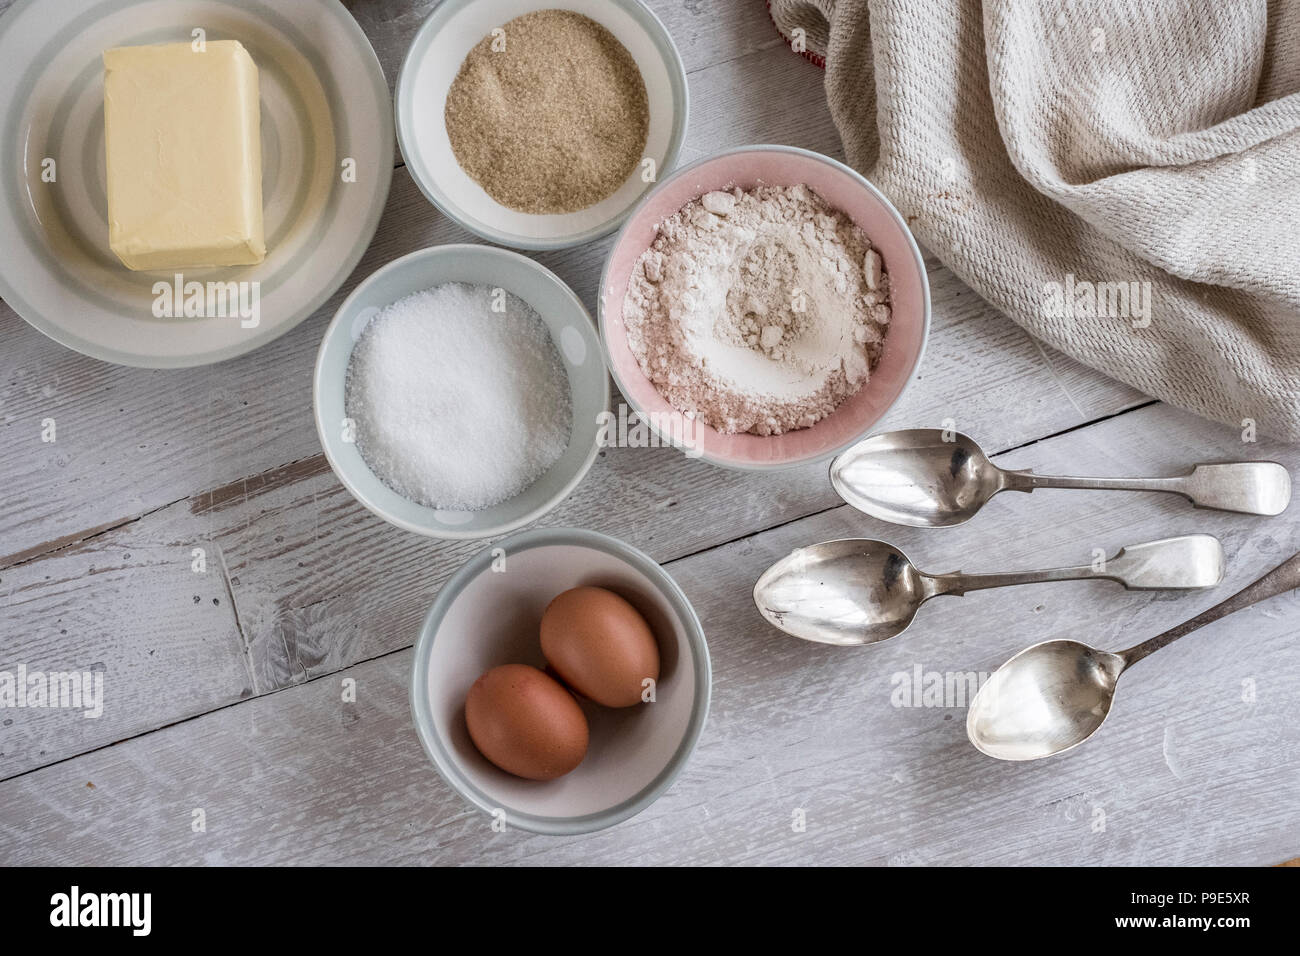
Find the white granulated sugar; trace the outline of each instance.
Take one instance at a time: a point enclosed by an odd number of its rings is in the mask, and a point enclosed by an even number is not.
[[[568,375],[544,322],[533,309],[516,296],[483,286],[449,283],[399,299],[372,317],[355,345],[347,373],[345,403],[347,415],[355,421],[357,449],[376,476],[396,492],[422,505],[449,510],[482,510],[517,495],[550,468],[566,450],[573,420]],[[505,311],[493,311],[493,304],[504,301]]]
[[[644,373],[673,407],[725,433],[777,434],[814,425],[862,387],[879,356],[890,316],[888,276],[863,230],[805,185],[708,192],[658,225],[658,235],[634,268],[622,309],[630,347]]]

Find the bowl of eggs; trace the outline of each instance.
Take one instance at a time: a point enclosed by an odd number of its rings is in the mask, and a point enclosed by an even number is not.
[[[699,620],[677,583],[651,558],[617,539],[588,530],[551,528],[521,532],[500,541],[468,561],[441,589],[416,643],[411,692],[413,718],[421,743],[448,785],[508,827],[558,836],[586,833],[614,825],[645,809],[672,783],[693,752],[708,714],[711,680],[709,653]]]

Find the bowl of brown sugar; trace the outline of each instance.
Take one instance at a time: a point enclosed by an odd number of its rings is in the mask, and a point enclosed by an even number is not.
[[[442,0],[419,29],[404,60],[395,90],[397,137],[408,171],[424,195],[446,216],[484,239],[516,248],[549,249],[579,245],[612,232],[678,159],[687,124],[688,88],[681,58],[663,23],[638,0]]]

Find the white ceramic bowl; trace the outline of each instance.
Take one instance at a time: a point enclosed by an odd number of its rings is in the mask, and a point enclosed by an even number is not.
[[[328,461],[340,480],[364,507],[396,526],[428,536],[451,539],[488,537],[513,530],[541,516],[565,498],[589,470],[598,452],[599,415],[609,408],[609,383],[593,321],[576,295],[553,273],[525,256],[486,246],[453,244],[422,250],[393,261],[365,279],[342,304],[321,340],[314,377],[314,411],[319,436]],[[344,440],[346,373],[354,344],[371,318],[383,307],[407,295],[449,282],[459,282],[501,287],[528,303],[547,325],[566,368],[571,391],[573,422],[568,448],[551,468],[517,496],[484,510],[471,512],[436,509],[414,503],[387,486],[370,470],[354,442]]]
[[[675,165],[686,132],[689,94],[684,67],[667,29],[640,0],[445,0],[437,5],[416,34],[402,66],[396,86],[395,105],[398,142],[408,170],[426,197],[445,215],[481,237],[503,245],[529,249],[553,249],[581,244],[612,232],[652,185],[642,180],[642,168],[638,166],[618,191],[595,205],[570,214],[542,215],[519,212],[499,204],[462,170],[455,157],[443,122],[447,93],[469,51],[493,29],[527,12],[544,9],[572,10],[593,19],[610,31],[635,59],[646,86],[650,115],[645,157],[653,160],[660,177]]]
[[[710,701],[711,671],[706,639],[691,605],[673,579],[653,560],[625,543],[595,532],[575,529],[539,529],[515,534],[472,558],[441,589],[416,643],[411,688],[412,716],[422,744],[445,780],[468,800],[489,813],[504,811],[506,826],[547,834],[576,834],[600,829],[627,819],[651,804],[672,782],[692,753],[704,726]],[[614,710],[582,702],[591,729],[588,753],[577,769],[553,781],[537,782],[514,777],[490,764],[469,740],[463,705],[470,686],[484,672],[503,663],[521,663],[544,667],[539,635],[540,618],[549,601],[566,589],[584,585],[605,586],[626,598],[647,618],[659,644],[662,668],[654,702]]]

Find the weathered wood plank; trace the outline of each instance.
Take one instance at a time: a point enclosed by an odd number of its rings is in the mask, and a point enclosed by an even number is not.
[[[22,666],[31,678],[52,672],[98,675],[103,691],[95,695],[99,708],[86,699],[76,706],[0,708],[0,777],[10,777],[69,755],[69,742],[96,744],[123,739],[252,695],[254,688],[218,549],[209,541],[111,543],[103,538],[61,550],[56,556],[0,572],[0,619],[3,623],[0,672],[16,676]]]
[[[683,161],[690,161],[718,150],[757,143],[778,143],[816,150],[843,161],[842,143],[826,106],[821,70],[782,46],[721,63],[690,77],[692,118],[683,152]],[[701,123],[694,120],[698,115],[707,118]],[[762,117],[761,124],[755,124],[753,117]]]
[[[672,564],[669,568],[696,605],[710,638],[715,673],[714,706],[700,748],[680,780],[650,810],[611,831],[572,840],[497,833],[439,781],[416,742],[405,704],[410,651],[389,654],[345,671],[358,680],[358,703],[342,704],[338,673],[8,781],[0,791],[0,857],[15,863],[270,863],[941,863],[1242,864],[1281,860],[1300,852],[1292,798],[1300,778],[1300,707],[1285,677],[1300,668],[1300,595],[1292,594],[1218,623],[1168,648],[1128,676],[1112,718],[1096,741],[1054,761],[1013,766],[982,758],[964,740],[962,707],[895,707],[896,673],[988,671],[1031,640],[1073,634],[1108,646],[1142,638],[1217,601],[1300,548],[1300,522],[1290,515],[1270,520],[1195,511],[1175,498],[1119,493],[1042,493],[1000,497],[973,523],[941,533],[887,527],[841,507]],[[1219,533],[1231,557],[1228,579],[1217,591],[1184,595],[1126,592],[1105,583],[1074,583],[1009,589],[932,602],[907,634],[883,645],[853,650],[804,645],[767,628],[749,605],[748,589],[763,567],[790,548],[824,537],[866,533],[893,539],[926,569],[994,569],[1088,560],[1091,549],[1196,530]],[[1275,446],[1243,448],[1234,433],[1155,405],[1003,456],[1007,465],[1059,471],[1114,466],[1133,471],[1249,451],[1279,455],[1294,467],[1300,450]],[[208,832],[191,833],[191,811],[206,810]],[[807,814],[806,833],[790,828],[796,808]]]

